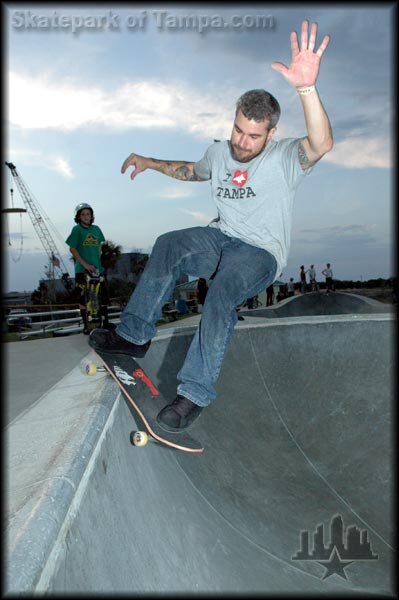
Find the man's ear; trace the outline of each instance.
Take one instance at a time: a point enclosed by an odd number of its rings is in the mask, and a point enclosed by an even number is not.
[[[277,127],[273,127],[275,128],[272,128],[269,132],[267,136],[267,141],[270,141],[274,135],[277,130]]]

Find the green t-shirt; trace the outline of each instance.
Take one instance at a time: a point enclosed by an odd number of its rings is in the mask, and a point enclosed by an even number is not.
[[[79,224],[77,224],[72,230],[66,241],[69,246],[76,249],[84,261],[96,267],[99,272],[105,271],[101,264],[100,249],[101,243],[105,241],[105,238],[100,228],[96,225],[92,225],[87,228]],[[75,261],[75,273],[83,273],[86,271],[79,261]]]

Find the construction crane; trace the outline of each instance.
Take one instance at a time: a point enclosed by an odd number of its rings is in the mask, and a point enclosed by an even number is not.
[[[30,218],[49,259],[52,273],[62,280],[65,285],[68,289],[71,285],[69,273],[67,268],[61,256],[46,224],[42,217],[31,193],[22,179],[13,163],[5,161],[5,164],[8,166],[15,181]]]

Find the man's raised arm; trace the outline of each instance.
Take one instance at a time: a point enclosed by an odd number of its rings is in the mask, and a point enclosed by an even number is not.
[[[129,166],[135,167],[130,176],[132,180],[140,173],[147,169],[152,169],[179,180],[188,181],[204,181],[195,174],[194,169],[194,162],[180,161],[174,161],[160,160],[148,157],[144,157],[140,155],[132,153],[124,162],[121,168],[121,172],[124,173]]]
[[[308,134],[301,142],[299,148],[299,159],[303,169],[307,169],[320,159],[323,155],[333,148],[333,137],[330,122],[322,104],[315,86],[319,71],[321,58],[330,40],[330,36],[325,36],[318,50],[314,53],[317,31],[317,23],[311,25],[310,37],[308,37],[308,22],[304,20],[302,24],[301,39],[301,48],[299,49],[297,36],[296,32],[292,32],[290,38],[292,55],[290,68],[278,62],[272,63],[272,68],[281,73],[291,85],[295,87],[300,97],[304,113],[306,126]]]

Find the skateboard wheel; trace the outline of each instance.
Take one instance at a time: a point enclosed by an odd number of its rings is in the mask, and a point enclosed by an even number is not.
[[[145,446],[148,442],[149,438],[147,433],[142,431],[136,431],[131,433],[131,443],[137,447],[141,447]]]
[[[86,374],[90,376],[95,375],[97,372],[97,366],[95,363],[91,362],[86,365]]]
[[[86,358],[83,358],[80,362],[79,367],[83,375],[94,375],[99,371],[103,370],[102,368],[97,366],[95,362]]]
[[[91,375],[89,376],[95,375],[99,373],[107,373],[107,369],[100,364],[98,364],[89,358],[86,357],[81,360],[79,365],[81,372],[85,375]]]

